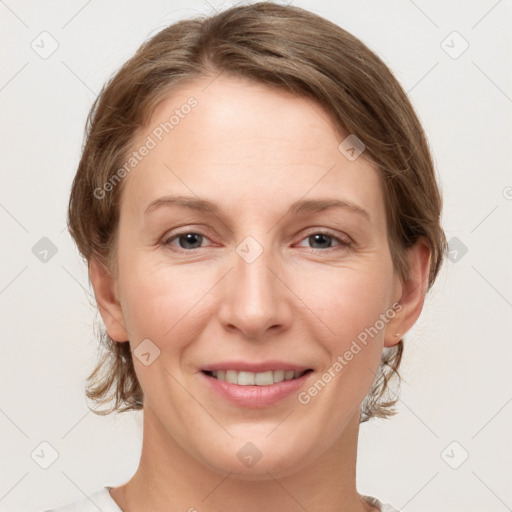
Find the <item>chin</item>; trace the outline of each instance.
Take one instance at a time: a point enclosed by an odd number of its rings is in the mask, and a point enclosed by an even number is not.
[[[225,444],[218,443],[216,451],[201,454],[202,463],[215,471],[225,474],[230,474],[230,478],[251,481],[260,481],[283,477],[293,474],[309,464],[314,458],[314,446],[310,451],[304,443],[299,444],[294,443],[291,438],[289,443],[275,442],[262,436],[259,438],[253,437],[254,442],[249,441],[247,436],[242,441],[236,438]]]

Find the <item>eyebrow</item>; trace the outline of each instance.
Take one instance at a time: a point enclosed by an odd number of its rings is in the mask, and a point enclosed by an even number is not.
[[[326,198],[324,199],[301,199],[293,203],[290,207],[286,215],[290,214],[295,215],[302,213],[314,213],[333,208],[340,208],[360,215],[370,222],[370,216],[368,212],[358,205],[347,200]],[[145,209],[144,213],[148,214],[160,207],[167,206],[180,206],[200,212],[211,213],[220,216],[221,213],[218,205],[210,201],[191,196],[175,195],[167,195],[151,201]]]

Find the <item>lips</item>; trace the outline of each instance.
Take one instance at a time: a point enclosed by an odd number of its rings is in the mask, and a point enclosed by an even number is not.
[[[249,408],[264,408],[275,404],[297,393],[306,383],[313,371],[311,368],[279,361],[269,361],[264,363],[240,362],[233,361],[215,364],[203,367],[199,373],[207,387],[218,397],[238,407]]]

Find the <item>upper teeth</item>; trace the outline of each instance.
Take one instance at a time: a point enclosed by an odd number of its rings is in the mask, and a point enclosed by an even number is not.
[[[304,372],[296,372],[292,370],[280,370],[260,372],[256,373],[252,372],[231,370],[219,370],[211,372],[213,377],[219,380],[234,384],[243,385],[254,385],[263,386],[281,382],[285,380],[290,380],[301,376]]]

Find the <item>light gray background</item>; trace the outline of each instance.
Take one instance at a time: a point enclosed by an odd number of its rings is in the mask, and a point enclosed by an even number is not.
[[[461,1],[427,0],[296,1],[292,2],[328,18],[363,40],[385,60],[408,93],[427,131],[444,192],[444,225],[453,251],[430,295],[420,321],[407,337],[402,372],[408,382],[403,383],[398,417],[361,426],[357,488],[405,511],[502,511],[511,509],[512,423],[511,355],[512,261],[511,221],[512,217],[511,130],[512,118],[511,39],[512,3],[505,0]],[[235,2],[177,1],[30,1],[0,0],[0,40],[3,51],[0,70],[1,152],[0,222],[2,237],[0,275],[1,340],[0,399],[0,510],[41,510],[80,498],[103,486],[125,483],[137,468],[141,444],[141,412],[100,418],[87,410],[83,382],[96,361],[96,346],[92,325],[99,317],[87,300],[88,280],[85,268],[67,232],[65,218],[69,189],[79,158],[86,115],[102,85],[145,39],[173,21],[201,12],[212,13]],[[42,469],[30,455],[45,440],[58,452],[58,459],[47,469]],[[31,250],[42,237],[50,238],[58,252],[44,263]],[[45,60],[31,48],[32,42],[49,49],[50,40],[40,43],[45,30],[58,42],[58,49]],[[470,44],[467,50],[455,59],[464,42],[451,32],[456,31]]]

